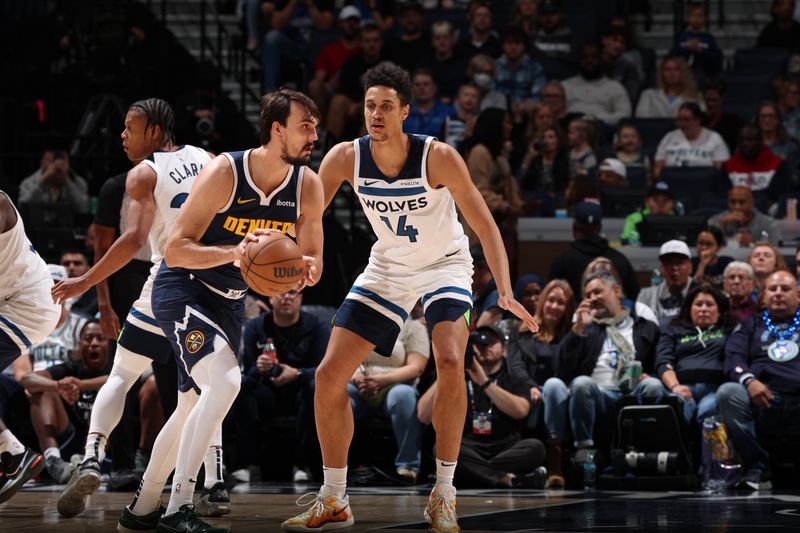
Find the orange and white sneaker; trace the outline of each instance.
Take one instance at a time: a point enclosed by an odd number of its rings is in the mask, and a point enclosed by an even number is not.
[[[306,511],[283,522],[280,527],[286,531],[305,532],[314,531],[314,532],[335,530],[347,528],[354,525],[354,519],[349,504],[349,499],[347,495],[340,499],[335,497],[332,490],[323,485],[319,493],[310,492],[303,495],[295,502],[300,506],[310,506]]]
[[[456,489],[450,485],[436,485],[430,494],[429,501],[423,515],[429,526],[428,530],[433,533],[447,533],[460,532],[460,528],[457,522],[456,507]]]

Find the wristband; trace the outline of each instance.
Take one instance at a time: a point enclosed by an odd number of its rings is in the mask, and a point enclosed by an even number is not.
[[[487,379],[484,383],[479,386],[480,390],[485,391],[492,383],[493,382],[489,379]]]
[[[743,386],[744,385],[746,389],[756,378],[752,376],[748,376],[743,382]]]

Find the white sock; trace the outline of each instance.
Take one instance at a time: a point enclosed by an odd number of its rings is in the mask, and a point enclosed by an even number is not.
[[[25,448],[22,444],[13,434],[10,430],[7,429],[0,433],[0,453],[7,452],[14,456],[24,452]]]
[[[142,479],[132,502],[128,508],[135,514],[142,516],[150,513],[157,509],[164,486],[164,482],[158,481],[149,481],[145,475]]]
[[[85,450],[85,454],[83,460],[93,458],[99,462],[97,463],[102,463],[105,457],[105,450],[107,442],[106,436],[98,433],[90,433],[87,438]]]
[[[196,477],[192,477],[183,475],[176,475],[173,477],[172,490],[168,507],[165,514],[169,515],[177,512],[182,505],[188,504],[192,504],[192,500],[196,482]]]
[[[61,458],[61,456],[59,448],[53,447],[49,447],[51,448],[47,448],[44,452],[44,455],[45,459],[49,459],[51,457],[56,457]]]
[[[436,485],[447,485],[452,486],[457,463],[457,461],[444,461],[437,458],[436,461]]]
[[[347,467],[341,468],[332,468],[323,466],[323,477],[324,475],[323,487],[327,487],[330,488],[336,498],[341,500],[345,495],[346,489]]]
[[[222,447],[218,445],[212,445],[207,451],[205,455],[204,462],[205,477],[204,482],[204,488],[209,489],[217,483],[223,482],[222,475]]]

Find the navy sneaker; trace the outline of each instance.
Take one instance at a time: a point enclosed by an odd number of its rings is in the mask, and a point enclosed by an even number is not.
[[[11,498],[25,483],[43,470],[45,466],[44,456],[26,447],[24,452],[16,455],[13,455],[7,452],[0,453],[0,471],[3,475],[0,479],[0,504]]]
[[[64,490],[59,497],[57,503],[57,510],[60,515],[68,518],[76,516],[85,510],[86,504],[86,498],[99,488],[101,481],[101,475],[100,466],[97,460],[92,457],[84,460],[74,471]]]
[[[208,489],[204,488],[200,497],[195,505],[195,510],[199,515],[204,516],[217,517],[222,516],[231,512],[230,497],[224,483],[220,482]]]
[[[164,506],[159,504],[159,508],[152,512],[145,515],[137,515],[132,512],[128,506],[124,508],[117,525],[117,531],[121,533],[133,533],[143,531],[151,531],[156,529],[160,519],[166,510]]]
[[[195,512],[193,505],[189,504],[183,504],[176,513],[162,516],[156,529],[156,533],[230,533],[230,530],[225,528],[215,528],[200,519],[200,515]]]

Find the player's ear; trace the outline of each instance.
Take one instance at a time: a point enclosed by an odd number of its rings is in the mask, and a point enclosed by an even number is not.
[[[401,119],[403,120],[407,119],[410,113],[410,104],[405,104],[401,109]]]

